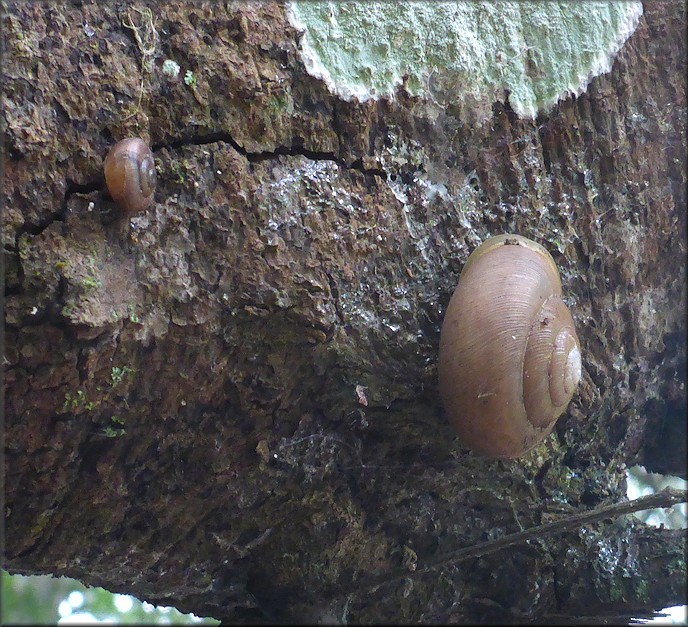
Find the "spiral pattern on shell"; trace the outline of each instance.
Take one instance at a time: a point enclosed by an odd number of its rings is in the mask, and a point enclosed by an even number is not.
[[[572,317],[561,297],[561,281],[554,260],[542,246],[521,236],[501,235],[486,241],[472,253],[466,263],[446,313],[441,332],[438,370],[440,391],[449,420],[459,434],[461,442],[477,452],[497,458],[516,458],[529,451],[547,436],[573,396],[581,377],[581,352]]]
[[[156,183],[156,173],[154,159],[152,152],[146,143],[138,138],[129,138],[120,141],[112,148],[105,159],[104,168],[106,184],[110,194],[126,214],[133,214],[142,211],[148,207],[153,199]]]

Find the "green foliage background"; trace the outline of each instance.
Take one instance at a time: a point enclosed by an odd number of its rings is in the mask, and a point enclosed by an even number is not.
[[[220,622],[211,618],[200,619],[192,614],[183,614],[172,608],[155,608],[132,597],[132,608],[124,613],[118,609],[115,603],[117,595],[102,588],[89,588],[76,580],[60,577],[10,575],[2,570],[2,610],[0,619],[2,624],[43,624],[56,625],[62,617],[59,610],[60,604],[66,601],[72,592],[77,591],[83,593],[83,605],[73,609],[71,616],[82,613],[90,614],[95,620],[119,624],[183,624],[216,625]]]

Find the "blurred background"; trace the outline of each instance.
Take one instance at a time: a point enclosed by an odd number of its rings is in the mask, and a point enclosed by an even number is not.
[[[2,570],[2,604],[1,624],[37,625],[98,624],[195,624],[216,625],[220,622],[211,618],[199,618],[192,614],[182,614],[173,608],[157,607],[128,595],[114,594],[102,588],[87,587],[77,580],[62,577],[9,575]]]

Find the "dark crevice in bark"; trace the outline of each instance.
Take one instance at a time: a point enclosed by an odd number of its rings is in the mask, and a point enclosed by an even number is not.
[[[309,150],[300,145],[286,146],[279,146],[274,151],[254,152],[248,151],[235,140],[227,132],[217,132],[208,134],[186,138],[165,144],[158,144],[151,147],[154,152],[162,148],[175,149],[190,145],[196,146],[222,142],[228,143],[251,163],[256,163],[272,159],[281,156],[301,156],[314,161],[332,161],[345,170],[357,170],[365,174],[379,177],[386,179],[388,174],[383,170],[374,168],[370,169],[364,167],[361,158],[349,164],[333,153]]]
[[[18,253],[16,240],[10,245],[5,245],[3,250],[4,272],[4,293],[5,297],[22,294],[23,290],[22,285],[24,274],[21,262]],[[12,256],[16,256],[16,262],[17,272],[16,279],[10,283],[11,279],[9,278],[8,265],[15,263]]]
[[[5,297],[18,295],[22,293],[21,286],[19,285],[15,285],[11,286],[5,287],[4,295]],[[13,325],[8,325],[11,326]]]
[[[54,222],[63,221],[66,213],[67,197],[69,196],[65,195],[65,200],[59,210],[51,213],[45,218],[37,223],[25,223],[18,229],[15,238],[15,248],[14,252],[19,256],[19,241],[24,234],[29,234],[33,236],[39,235]],[[22,269],[22,265],[20,260],[20,272]]]
[[[333,277],[329,272],[325,271],[328,281],[330,288],[337,317],[343,327],[345,324],[345,320],[339,304],[339,291],[336,285],[336,283]]]
[[[18,252],[19,240],[21,236],[28,233],[33,236],[39,235],[54,222],[64,221],[67,210],[67,205],[69,200],[73,194],[89,194],[99,190],[103,187],[102,178],[100,181],[81,184],[73,181],[68,181],[67,187],[62,205],[57,211],[51,213],[45,218],[36,223],[24,223],[17,231],[15,239],[15,252]]]
[[[548,495],[546,490],[543,485],[543,482],[548,472],[552,465],[551,460],[546,460],[542,466],[536,474],[533,479],[533,483],[536,487],[538,494],[547,498]]]
[[[561,584],[559,580],[557,568],[558,562],[556,552],[549,546],[548,552],[554,565],[552,569],[552,587],[557,611],[561,611],[564,606],[564,600],[562,596]],[[544,543],[546,547],[548,545]]]
[[[68,186],[65,195],[65,199],[69,199],[74,194],[89,194],[96,191],[99,191],[103,186],[104,179],[102,177],[99,181],[82,184],[68,180]]]

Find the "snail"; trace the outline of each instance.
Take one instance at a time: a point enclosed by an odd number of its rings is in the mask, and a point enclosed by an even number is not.
[[[581,378],[581,351],[571,314],[561,297],[561,280],[553,258],[542,245],[517,235],[499,235],[484,242],[468,258],[448,307],[441,329],[438,371],[440,394],[450,422],[466,445],[476,452],[496,458],[513,459],[529,451],[547,436],[571,399]]]
[[[138,138],[129,138],[120,141],[112,147],[104,162],[105,180],[109,193],[127,215],[142,211],[149,206],[153,198],[156,184],[156,173],[154,159],[152,152],[146,143]]]

